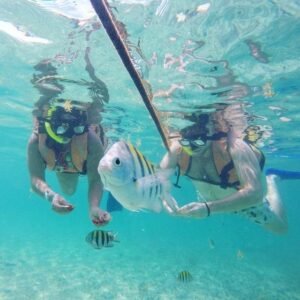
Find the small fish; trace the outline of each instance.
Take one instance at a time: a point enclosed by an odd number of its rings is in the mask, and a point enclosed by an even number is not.
[[[105,188],[106,189],[111,192],[115,199],[127,209],[133,211],[139,211],[144,209],[155,212],[160,212],[162,209],[162,200],[169,202],[171,206],[175,203],[169,191],[170,184],[168,178],[174,171],[166,170],[162,170],[157,168],[139,151],[131,144],[124,141],[119,141],[112,145],[112,146],[106,153],[99,163],[98,170]]]
[[[238,260],[242,260],[245,256],[245,254],[239,249],[237,252],[236,256]]]
[[[262,88],[263,88],[263,94],[265,98],[270,98],[274,96],[275,94],[274,89],[273,91],[272,83],[270,82],[268,82],[264,84]]]
[[[188,282],[192,280],[193,278],[189,271],[183,271],[179,272],[177,279],[182,282]]]
[[[86,236],[86,242],[92,245],[94,248],[99,249],[103,248],[104,247],[113,247],[113,242],[119,242],[116,238],[116,234],[113,233],[109,231],[97,230],[95,230],[91,232]]]
[[[209,239],[209,241],[208,241],[210,249],[215,249],[215,243],[213,239]]]

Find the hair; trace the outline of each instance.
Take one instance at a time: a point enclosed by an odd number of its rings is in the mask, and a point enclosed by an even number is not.
[[[207,135],[209,132],[209,128],[208,130],[207,126],[209,122],[209,115],[206,113],[198,115],[194,114],[190,117],[189,118],[190,121],[194,122],[194,124],[186,127],[179,131],[182,137],[190,140],[194,140],[200,137],[200,136]]]

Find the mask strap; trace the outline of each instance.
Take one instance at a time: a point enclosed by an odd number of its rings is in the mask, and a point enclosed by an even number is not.
[[[180,188],[182,187],[177,183],[179,183],[180,175],[181,175],[180,172],[180,167],[177,163],[176,169],[177,167],[176,176],[176,182],[174,184],[175,187]]]

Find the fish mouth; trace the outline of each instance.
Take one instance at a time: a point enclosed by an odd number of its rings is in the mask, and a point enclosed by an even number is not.
[[[104,163],[100,161],[98,168],[98,172],[100,176],[102,182],[104,186],[107,186],[108,183],[107,176],[109,177],[110,172],[111,174],[111,169],[109,165]]]
[[[107,187],[107,181],[106,176],[103,175],[105,174],[99,174],[102,182],[105,188],[106,185]]]
[[[98,172],[101,173],[110,173],[111,171],[111,169],[110,164],[109,164],[102,160],[100,160],[98,167]]]

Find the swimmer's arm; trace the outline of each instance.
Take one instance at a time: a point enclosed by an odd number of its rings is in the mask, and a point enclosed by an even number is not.
[[[36,134],[32,134],[29,140],[27,148],[27,160],[28,168],[30,176],[31,186],[32,190],[39,195],[49,201],[53,198],[56,194],[48,185],[45,180],[45,171],[46,165],[42,158],[38,148],[38,138]]]
[[[239,138],[234,139],[229,136],[229,151],[233,160],[240,184],[240,189],[231,195],[215,201],[207,202],[211,214],[215,213],[232,212],[251,207],[256,205],[261,202],[264,196],[264,188],[261,169],[257,158],[253,151],[249,146],[249,145]]]
[[[170,147],[170,149],[165,155],[161,161],[160,164],[160,168],[165,169],[175,169],[178,164],[181,152],[181,148],[182,149],[179,143],[180,142],[174,142]]]
[[[229,143],[229,148],[241,186],[239,190],[231,195],[225,197],[214,201],[204,202],[192,202],[181,207],[178,207],[176,202],[173,207],[164,201],[163,203],[165,208],[171,214],[186,217],[204,218],[217,213],[233,212],[253,206],[262,201],[264,194],[264,188],[261,180],[262,176],[258,160],[254,153],[246,143],[243,140],[239,139],[234,141],[234,143]]]
[[[90,130],[88,134],[88,147],[87,166],[88,188],[88,198],[90,207],[93,206],[99,206],[103,191],[103,187],[100,176],[97,171],[97,167],[101,158],[102,158],[104,152],[99,138],[95,133]]]
[[[88,188],[88,193],[89,211],[92,222],[96,225],[104,225],[110,221],[110,214],[100,209],[100,204],[103,194],[103,185],[99,174],[97,170],[98,165],[100,160],[104,154],[104,150],[102,144],[98,135],[90,129],[88,136],[88,149],[87,166]]]

